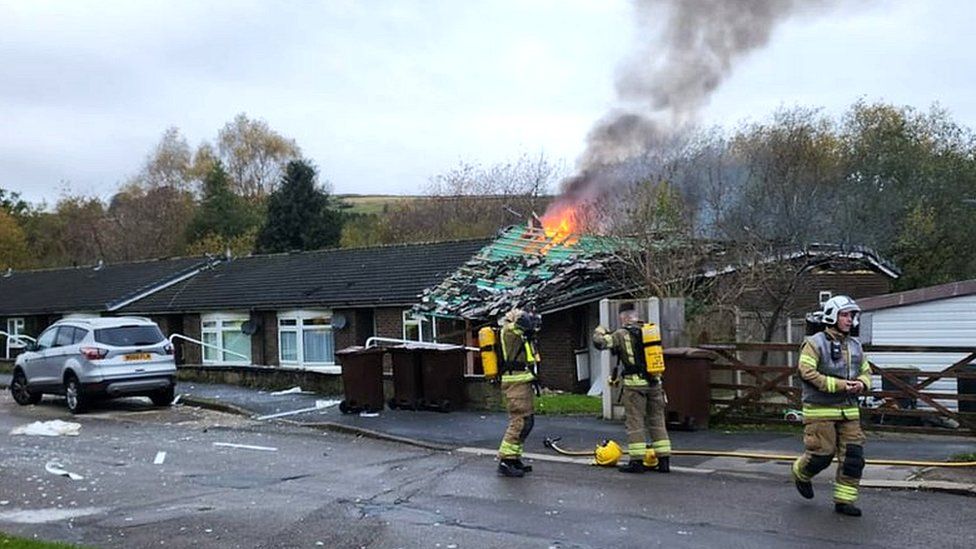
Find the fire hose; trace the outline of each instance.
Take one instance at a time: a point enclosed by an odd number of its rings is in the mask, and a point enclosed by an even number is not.
[[[773,454],[754,452],[724,451],[714,450],[671,450],[671,456],[690,456],[723,457],[793,462],[800,456],[783,454]],[[865,459],[866,463],[872,465],[906,466],[921,467],[976,467],[976,461],[925,461],[881,459]],[[571,450],[564,448],[557,444],[562,437],[545,437],[544,446],[562,455],[568,456],[591,457],[595,456],[595,450]]]

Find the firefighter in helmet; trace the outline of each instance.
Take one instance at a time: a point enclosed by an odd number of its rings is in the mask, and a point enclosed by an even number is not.
[[[625,425],[628,442],[627,452],[630,462],[619,467],[620,471],[630,473],[643,473],[646,469],[664,473],[670,472],[670,462],[671,446],[665,423],[665,395],[662,387],[663,357],[660,353],[660,341],[656,326],[644,324],[634,309],[620,312],[620,328],[610,333],[602,326],[596,327],[592,338],[596,349],[609,350],[617,357],[618,362],[609,381],[611,385],[623,382],[622,396],[625,412]],[[648,371],[644,339],[641,333],[645,325],[658,334],[655,352],[661,357],[660,372],[652,366],[653,374]],[[621,364],[623,368],[622,379],[616,374]]]
[[[861,510],[854,505],[858,497],[858,487],[865,463],[864,452],[865,437],[860,424],[857,396],[870,388],[871,371],[859,340],[851,335],[851,329],[857,326],[860,307],[848,296],[835,296],[825,303],[822,310],[822,323],[826,326],[824,330],[806,338],[800,350],[798,371],[802,384],[802,392],[805,453],[792,465],[792,475],[797,489],[804,498],[810,499],[814,497],[811,478],[828,467],[836,454],[839,461],[834,484],[833,499],[836,513],[852,516],[861,516]]]
[[[524,442],[534,426],[534,388],[537,381],[537,369],[540,359],[536,345],[536,341],[541,325],[541,317],[533,312],[516,308],[508,312],[503,318],[500,334],[501,352],[501,387],[506,399],[509,418],[508,425],[498,451],[499,462],[498,473],[507,477],[522,477],[533,468],[521,461]]]

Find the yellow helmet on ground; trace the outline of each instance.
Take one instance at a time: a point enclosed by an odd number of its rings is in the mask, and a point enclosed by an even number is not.
[[[615,466],[620,458],[623,454],[621,447],[617,443],[612,440],[604,440],[601,444],[596,447],[594,454],[595,454],[594,465],[607,466]]]
[[[648,468],[653,468],[658,466],[659,462],[658,458],[655,451],[651,448],[647,448],[645,455],[643,459],[643,465]]]

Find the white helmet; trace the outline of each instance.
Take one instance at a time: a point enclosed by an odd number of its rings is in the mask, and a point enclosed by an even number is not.
[[[824,303],[822,313],[822,322],[827,325],[836,325],[838,314],[844,311],[853,311],[860,314],[861,309],[853,299],[847,296],[839,295],[830,299]],[[857,326],[857,316],[855,315],[853,325]]]

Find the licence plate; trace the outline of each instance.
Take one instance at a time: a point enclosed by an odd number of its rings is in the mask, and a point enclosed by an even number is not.
[[[149,360],[152,356],[148,353],[136,353],[132,354],[128,354],[124,355],[124,360],[126,361]]]

